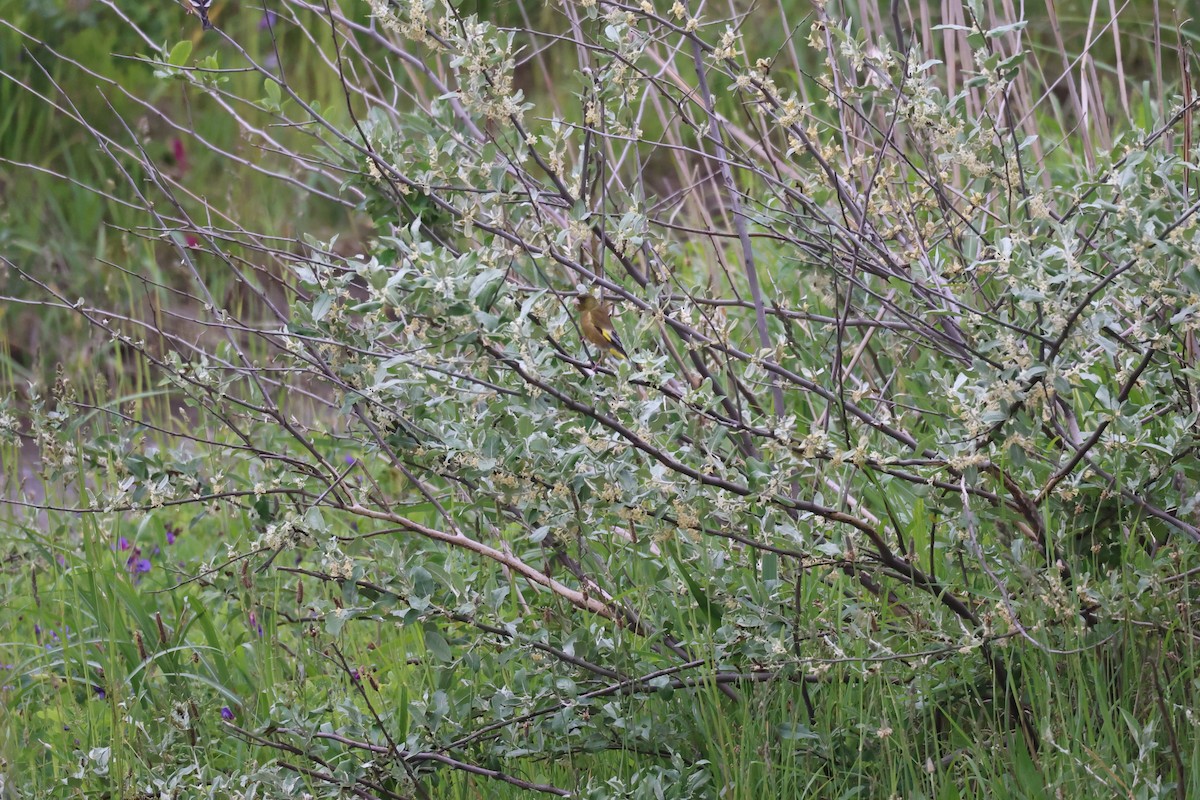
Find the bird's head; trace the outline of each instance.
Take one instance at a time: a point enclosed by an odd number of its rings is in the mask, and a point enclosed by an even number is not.
[[[585,312],[593,310],[599,306],[599,302],[594,296],[589,293],[581,293],[577,299],[577,305],[580,310]]]

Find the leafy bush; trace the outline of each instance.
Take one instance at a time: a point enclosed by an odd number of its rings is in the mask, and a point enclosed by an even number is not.
[[[1183,796],[1200,778],[1195,742],[1197,520],[1197,206],[1190,196],[1192,98],[1139,97],[1151,126],[1115,132],[1093,105],[1103,88],[1096,74],[1032,64],[1026,27],[969,5],[958,19],[843,17],[819,3],[778,56],[707,10],[590,1],[506,28],[439,2],[371,3],[371,12],[292,1],[263,18],[265,34],[293,44],[252,53],[218,24],[212,49],[144,44],[144,69],[196,98],[194,109],[140,106],[193,152],[273,187],[269,212],[242,201],[215,166],[204,185],[146,152],[133,125],[101,126],[79,113],[140,219],[125,231],[162,272],[152,280],[131,262],[107,267],[154,307],[119,314],[99,293],[78,301],[13,256],[5,262],[47,308],[68,308],[104,338],[105,370],[22,391],[0,415],[12,464],[24,435],[36,449],[44,498],[7,490],[26,509],[10,523],[17,614],[0,625],[26,639],[0,648],[14,720],[0,745],[13,795],[477,797]],[[629,358],[604,357],[583,335],[577,299],[602,297]],[[347,235],[287,237],[267,222],[312,205],[325,220],[345,210]],[[246,144],[229,149],[189,132],[191,117],[235,123]],[[342,90],[340,103],[317,102],[305,85]]]

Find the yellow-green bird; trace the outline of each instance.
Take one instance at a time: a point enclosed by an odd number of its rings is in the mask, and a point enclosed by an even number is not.
[[[606,354],[611,354],[614,358],[627,359],[628,356],[613,326],[608,310],[591,294],[585,293],[580,295],[577,301],[582,331],[585,338],[600,349],[601,361]]]

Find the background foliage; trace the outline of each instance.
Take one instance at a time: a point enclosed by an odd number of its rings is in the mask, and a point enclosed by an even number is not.
[[[73,9],[0,0],[0,162],[3,319],[4,606],[0,613],[0,796],[257,797],[1183,797],[1197,784],[1196,671],[1198,253],[1191,45],[1184,20],[1166,5],[1048,7],[1026,21],[1009,4],[823,4],[746,9],[587,0],[543,5],[438,3],[216,5],[208,34],[182,7],[101,2]],[[605,361],[581,337],[574,303],[582,291],[605,298],[631,358]]]

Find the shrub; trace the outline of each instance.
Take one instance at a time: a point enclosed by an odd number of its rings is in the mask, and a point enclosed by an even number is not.
[[[7,264],[46,304],[69,307],[109,341],[105,384],[78,389],[66,373],[45,396],[26,392],[4,426],[34,438],[46,487],[69,499],[33,503],[57,520],[89,519],[93,531],[34,549],[40,522],[22,522],[20,551],[50,570],[60,609],[100,558],[120,603],[92,584],[71,645],[57,642],[18,670],[101,687],[112,744],[39,759],[9,756],[33,780],[167,796],[234,791],[257,795],[678,797],[1171,795],[1193,784],[1196,542],[1197,206],[1190,197],[1192,101],[1145,93],[1148,126],[1115,126],[1094,104],[1103,87],[1086,57],[1079,73],[1034,62],[1026,26],[971,7],[945,20],[837,16],[821,3],[776,52],[711,9],[588,1],[506,27],[439,2],[372,3],[370,11],[292,1],[264,16],[263,34],[292,44],[255,53],[218,23],[201,53],[142,42],[147,70],[196,99],[190,113],[235,122],[245,141],[230,147],[196,136],[175,109],[143,104],[143,113],[213,165],[205,186],[151,157],[128,118],[114,130],[79,114],[142,220],[129,231],[165,276],[150,283],[130,263],[111,267],[156,307],[119,315],[98,295],[77,301],[13,258]],[[143,552],[104,543],[166,523],[188,532],[192,559],[169,580]],[[576,301],[586,292],[604,301],[629,358],[605,357],[583,337]],[[347,235],[287,237],[267,222],[319,203],[318,219],[345,210]],[[270,185],[272,210],[241,202],[222,174]],[[27,714],[44,688],[7,689]],[[333,85],[341,103],[313,100]]]

